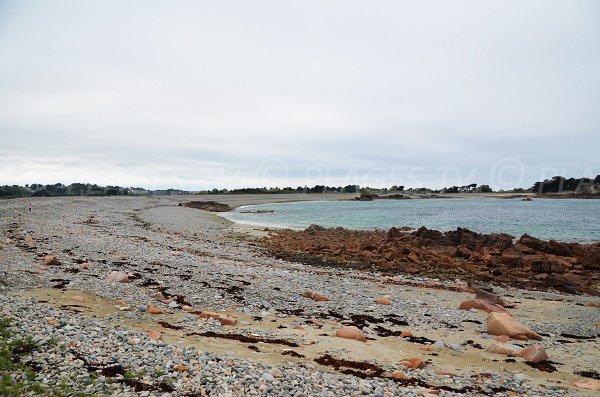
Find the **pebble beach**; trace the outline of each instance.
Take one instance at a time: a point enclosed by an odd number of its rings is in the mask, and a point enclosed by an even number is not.
[[[0,318],[6,323],[0,344],[28,337],[30,347],[13,353],[21,365],[2,382],[21,387],[21,395],[148,396],[446,396],[479,395],[584,396],[597,394],[600,347],[600,299],[589,295],[493,286],[493,293],[511,301],[510,317],[540,336],[541,340],[500,338],[487,332],[488,311],[459,309],[462,303],[475,297],[461,280],[374,273],[367,270],[312,266],[273,257],[257,241],[269,232],[261,228],[231,223],[215,213],[178,205],[199,197],[169,196],[165,197],[71,197],[34,199],[29,213],[26,200],[0,200]],[[273,202],[333,198],[302,195],[201,196],[234,207]],[[518,353],[531,346],[542,347],[549,358],[540,362],[530,362]],[[347,337],[342,330],[358,333]]]

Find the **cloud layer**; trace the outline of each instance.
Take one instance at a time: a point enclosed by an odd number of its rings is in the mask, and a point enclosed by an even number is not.
[[[61,1],[26,1],[0,2],[0,184],[73,182],[195,189],[222,187],[328,184],[436,186],[477,182],[502,187],[518,184],[524,187],[541,178],[559,174],[578,177],[600,173],[600,115],[600,5],[595,1],[439,1],[409,2],[383,1],[372,4],[351,1],[259,2]]]

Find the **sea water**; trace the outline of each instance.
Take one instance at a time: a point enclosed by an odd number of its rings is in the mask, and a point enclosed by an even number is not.
[[[236,222],[268,227],[286,227],[299,229],[315,224],[330,227],[339,226],[352,229],[388,229],[392,227],[409,226],[415,228],[423,226],[433,229],[444,231],[463,227],[482,233],[508,233],[518,237],[525,233],[539,238],[563,241],[595,242],[600,241],[600,200],[588,199],[534,199],[528,202],[517,199],[471,198],[446,199],[377,200],[368,202],[356,201],[312,201],[258,205],[241,207],[232,212],[222,214],[226,218]],[[252,211],[274,211],[271,213],[256,213]]]

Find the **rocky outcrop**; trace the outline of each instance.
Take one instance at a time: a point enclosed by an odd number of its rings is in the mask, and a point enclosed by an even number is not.
[[[384,200],[400,200],[411,199],[411,197],[400,194],[398,194],[378,195],[378,194],[362,192],[360,196],[355,198],[354,200],[357,201],[363,201]]]
[[[212,212],[228,212],[232,210],[232,209],[229,205],[212,201],[194,201],[187,203],[180,203],[179,206],[183,206],[191,208],[199,209]]]
[[[481,234],[462,228],[446,232],[441,232],[423,227],[411,232],[404,228],[392,228],[388,231],[360,231],[312,225],[304,231],[278,230],[263,240],[263,244],[276,256],[312,264],[332,265],[389,272],[397,272],[473,282],[483,282],[532,289],[554,289],[561,292],[598,294],[597,286],[600,280],[600,244],[561,243],[553,240],[547,241],[524,235],[517,240],[509,234]],[[512,307],[511,302],[480,290],[477,298],[502,307]]]

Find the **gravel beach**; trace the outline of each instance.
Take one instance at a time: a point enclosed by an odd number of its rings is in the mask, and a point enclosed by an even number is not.
[[[359,270],[311,266],[272,258],[255,240],[266,232],[260,228],[234,224],[211,212],[177,205],[194,200],[214,200],[234,208],[244,205],[296,200],[339,199],[341,195],[228,195],[215,196],[33,198],[33,211],[26,210],[29,201],[18,199],[0,201],[0,316],[6,324],[0,342],[5,349],[13,341],[28,337],[28,348],[11,349],[20,365],[8,375],[0,369],[6,388],[21,386],[20,395],[171,396],[381,396],[526,395],[539,396],[592,395],[597,392],[580,385],[598,382],[600,299],[589,296],[493,287],[494,293],[512,301],[511,317],[541,336],[542,340],[497,340],[486,332],[487,312],[458,309],[462,302],[475,298],[459,280],[442,280],[404,275],[384,275]],[[521,356],[494,352],[492,344],[516,351],[539,344],[549,357],[541,363],[528,362]],[[345,327],[357,327],[365,340],[342,338],[339,331]]]

